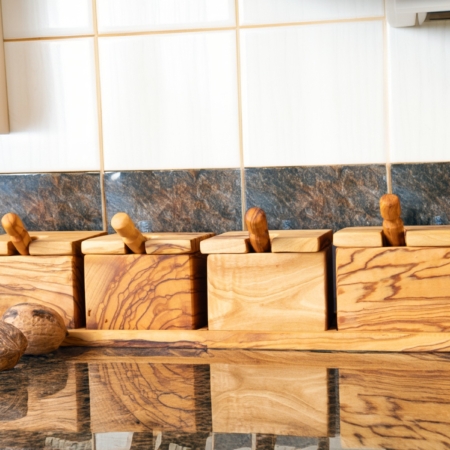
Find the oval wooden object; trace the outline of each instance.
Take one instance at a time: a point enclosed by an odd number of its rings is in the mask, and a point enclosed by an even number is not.
[[[401,207],[399,197],[393,194],[384,194],[380,200],[380,211],[383,218],[383,233],[389,246],[405,246],[405,231],[403,222],[400,217],[401,211]]]
[[[136,254],[145,254],[145,243],[146,239],[143,235],[135,226],[133,222],[129,216],[126,213],[120,212],[115,214],[111,221],[111,225],[117,233],[121,236],[123,241],[132,252]]]
[[[63,319],[55,310],[38,304],[28,303],[22,303],[9,308],[3,315],[2,320],[12,325],[17,328],[24,334],[28,341],[28,345],[25,351],[26,355],[37,355],[49,353],[59,348],[60,345],[67,335],[67,329]]]
[[[17,363],[26,350],[28,343],[27,339],[23,333],[19,329],[12,325],[1,320],[0,321],[0,371],[6,370],[14,368]]]
[[[29,234],[18,215],[12,213],[8,213],[3,216],[1,221],[2,225],[6,232],[10,237],[11,241],[17,250],[21,255],[29,255],[29,245],[31,241],[31,238]]]
[[[258,253],[269,252],[271,251],[271,247],[266,216],[264,211],[260,208],[256,207],[252,207],[246,212],[245,217],[245,221],[247,228],[249,232],[250,243],[254,251]]]

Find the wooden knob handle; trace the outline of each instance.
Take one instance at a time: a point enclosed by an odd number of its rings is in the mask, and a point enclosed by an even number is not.
[[[31,238],[29,234],[18,215],[12,213],[8,213],[3,216],[1,222],[3,227],[6,232],[10,237],[11,241],[17,250],[21,255],[29,255],[29,245],[31,241]]]
[[[265,213],[262,209],[257,207],[253,207],[248,210],[245,215],[245,222],[250,235],[250,243],[254,251],[259,253],[271,251],[270,237],[269,236],[267,221]]]
[[[400,217],[401,211],[401,207],[399,197],[393,194],[384,194],[380,200],[380,211],[383,218],[383,233],[389,246],[405,246],[405,233],[403,221]]]
[[[135,226],[133,222],[129,216],[126,213],[120,212],[113,216],[111,221],[111,225],[117,233],[121,236],[123,241],[128,248],[134,253],[139,254],[145,254],[145,244],[146,238],[142,234]]]

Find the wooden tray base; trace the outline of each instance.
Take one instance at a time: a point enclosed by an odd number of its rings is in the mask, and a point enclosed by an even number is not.
[[[161,330],[149,331],[93,330],[79,329],[69,330],[69,334],[63,344],[64,346],[134,348],[176,348],[282,350],[322,351],[369,352],[450,352],[450,332],[429,333],[425,332],[361,332],[329,330],[322,332],[263,332],[241,331],[211,331],[206,328],[198,330]]]

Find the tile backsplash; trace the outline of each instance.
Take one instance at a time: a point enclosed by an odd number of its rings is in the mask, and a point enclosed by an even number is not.
[[[449,184],[450,173],[450,21],[426,22],[421,27],[393,28],[386,22],[384,0],[64,0],[1,0],[11,133],[0,136],[0,214],[14,209],[32,230],[106,229],[114,212],[125,210],[144,231],[228,231],[242,229],[245,209],[256,204],[265,208],[271,228],[334,228],[379,224],[378,198],[390,189],[402,197],[405,224],[450,224]]]

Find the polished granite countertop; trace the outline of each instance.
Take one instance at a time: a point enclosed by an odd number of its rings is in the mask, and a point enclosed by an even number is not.
[[[450,354],[343,353],[282,351],[76,348],[60,348],[52,354],[38,357],[24,356],[14,370],[0,372],[0,449],[126,450],[131,449],[178,450],[243,450],[408,449],[450,449]]]

